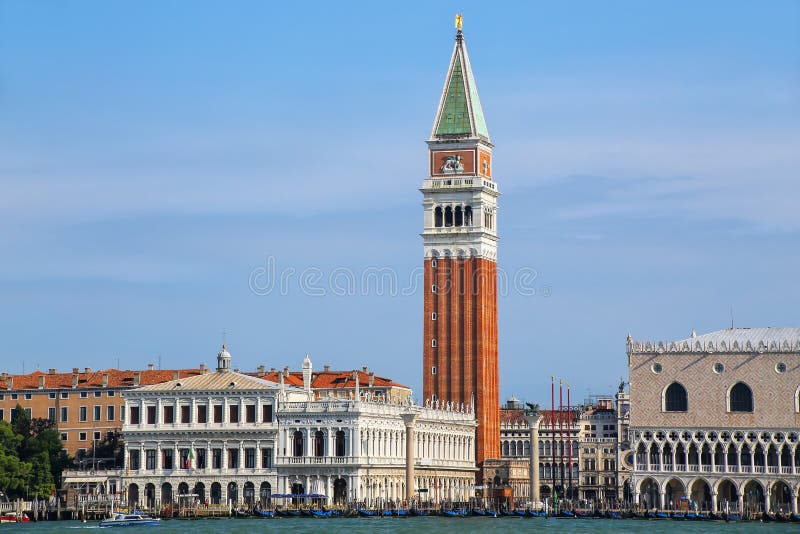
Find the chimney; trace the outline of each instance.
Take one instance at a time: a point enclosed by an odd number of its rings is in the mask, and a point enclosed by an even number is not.
[[[45,385],[45,375],[40,375],[39,377],[39,381],[38,388],[40,389],[44,389]]]
[[[276,372],[276,368],[272,367],[270,370],[271,373],[275,373]]]
[[[73,368],[72,373],[74,374],[78,374],[80,372],[79,369],[80,368],[75,367],[77,368]]]
[[[374,385],[374,376],[375,378],[374,372],[370,372],[369,375],[369,386],[371,389]]]
[[[263,376],[265,372],[265,367],[262,363],[262,365],[259,365],[257,369],[259,376]]]
[[[92,371],[93,370],[89,367],[85,367],[85,371],[83,371],[87,374],[91,373]]]
[[[206,367],[205,363],[201,363],[199,367],[200,372],[201,374],[205,374]]]
[[[178,370],[175,370],[173,373],[173,380],[177,380],[180,378],[180,374]]]
[[[79,383],[79,376],[78,369],[74,367],[73,371],[72,380],[72,388],[75,389],[78,387]]]
[[[362,369],[363,372],[367,373],[368,371],[368,367],[366,366],[365,365]]]
[[[153,371],[154,369],[154,365],[153,363],[149,363],[147,366],[147,370],[149,371]]]
[[[133,373],[133,385],[138,387],[140,385],[141,379],[140,381],[141,375],[141,373],[137,371]]]
[[[7,388],[9,391],[13,389],[13,376],[8,376],[7,383]]]
[[[324,372],[328,373],[329,371],[330,373],[330,365],[324,365]]]
[[[285,378],[288,378],[289,376],[289,366],[285,366],[284,371],[283,370]]]
[[[53,375],[57,374],[57,369],[53,368],[51,368],[48,370],[48,374]]]
[[[108,387],[109,379],[109,374],[107,373],[103,373],[102,376],[102,386],[103,388],[107,388]]]

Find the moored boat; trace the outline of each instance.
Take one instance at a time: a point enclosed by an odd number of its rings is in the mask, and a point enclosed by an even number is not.
[[[148,515],[136,513],[130,514],[116,513],[110,518],[99,522],[100,527],[111,527],[148,526],[156,526],[160,524],[160,519],[152,517]]]
[[[24,513],[20,514],[13,512],[6,512],[0,515],[0,523],[30,522],[30,518]]]
[[[267,518],[274,518],[276,515],[274,511],[256,509],[255,511],[254,509],[254,515],[258,517]]]

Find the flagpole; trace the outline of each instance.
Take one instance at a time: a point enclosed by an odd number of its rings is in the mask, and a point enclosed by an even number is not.
[[[563,424],[563,383],[561,378],[559,381],[559,430],[560,448],[559,453],[560,473],[562,492],[563,492],[565,478],[564,467],[564,447]]]
[[[551,499],[555,505],[556,491],[555,455],[555,429],[554,416],[555,412],[554,405],[554,376],[551,376],[551,404],[550,421],[551,443],[551,464],[552,486]]]
[[[570,387],[569,381],[567,384],[567,423],[568,445],[569,480],[569,488],[568,492],[571,499],[574,499],[572,484],[572,448],[573,442],[571,432],[571,410]]]

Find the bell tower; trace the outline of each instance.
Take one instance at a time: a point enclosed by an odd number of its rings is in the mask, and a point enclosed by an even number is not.
[[[430,138],[427,142],[429,149],[428,176],[422,186],[424,213],[424,303],[423,390],[425,399],[435,403],[452,402],[474,407],[478,423],[476,457],[479,466],[487,458],[500,458],[497,320],[497,199],[500,194],[492,175],[492,144],[490,140],[461,28],[460,14],[456,19],[455,44]]]

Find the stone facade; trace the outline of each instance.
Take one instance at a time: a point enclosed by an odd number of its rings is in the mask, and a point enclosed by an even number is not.
[[[635,501],[649,507],[681,506],[687,500],[701,508],[717,511],[725,508],[747,512],[772,511],[797,511],[797,497],[800,484],[800,467],[798,387],[800,383],[800,328],[732,328],[672,342],[641,342],[628,338],[627,345],[630,372],[632,459],[634,466],[631,483]]]

